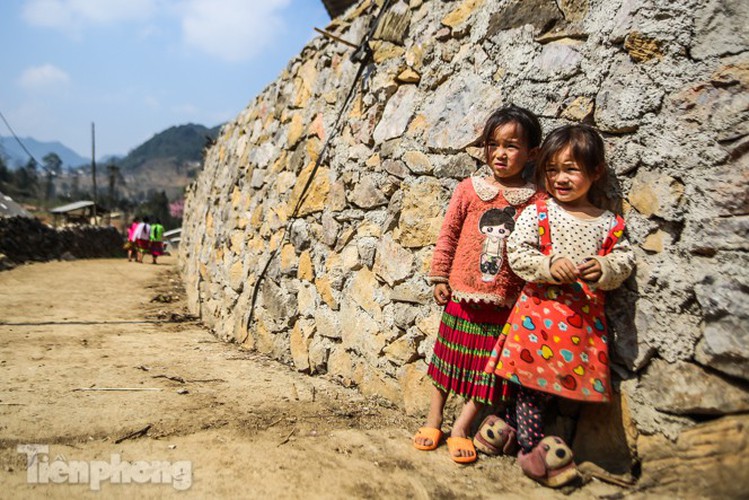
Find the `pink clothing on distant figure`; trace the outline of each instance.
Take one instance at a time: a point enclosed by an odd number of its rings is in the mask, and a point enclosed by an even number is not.
[[[133,222],[129,228],[128,229],[128,241],[133,242],[135,241],[135,233],[138,226],[138,222]]]

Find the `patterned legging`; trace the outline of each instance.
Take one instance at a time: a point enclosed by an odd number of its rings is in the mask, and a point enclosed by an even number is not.
[[[543,413],[548,402],[551,396],[547,394],[520,386],[516,388],[515,395],[515,404],[508,407],[505,414],[506,422],[517,429],[517,439],[523,451],[527,453],[544,438],[543,425]]]

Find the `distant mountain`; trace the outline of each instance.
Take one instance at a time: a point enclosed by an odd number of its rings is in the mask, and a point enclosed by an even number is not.
[[[29,137],[19,139],[39,162],[43,162],[43,157],[50,153],[56,153],[62,161],[65,168],[75,168],[85,164],[89,164],[91,160],[81,156],[74,151],[57,141],[51,142],[42,142]],[[5,160],[8,167],[15,168],[23,166],[27,164],[29,158],[27,154],[18,143],[14,137],[4,137],[0,136],[0,154]]]
[[[104,161],[97,160],[97,180],[99,190],[106,189],[109,184],[108,176],[111,171],[107,168],[112,165],[119,167],[118,180],[114,183],[118,198],[124,197],[136,201],[144,201],[150,193],[164,191],[170,200],[177,200],[183,197],[184,187],[192,181],[200,170],[203,159],[203,149],[207,143],[217,138],[221,125],[211,128],[194,124],[187,124],[169,128],[155,135],[150,139],[135,148],[122,158],[112,157]],[[79,189],[90,190],[91,182],[89,165],[81,169],[83,175],[77,180]]]
[[[210,129],[196,123],[171,127],[155,135],[147,141],[129,152],[127,156],[115,162],[126,172],[132,171],[156,159],[167,160],[176,164],[182,164],[202,161],[202,151],[207,142],[215,140],[220,129],[220,125]]]
[[[204,146],[217,138],[221,125],[211,128],[194,124],[186,124],[166,129],[132,150],[124,157],[108,155],[97,159],[97,191],[102,198],[113,191],[117,199],[128,199],[137,203],[145,201],[154,193],[164,191],[170,201],[183,198],[185,186],[195,178],[202,166]],[[83,158],[58,142],[41,142],[31,138],[21,138],[24,144],[39,161],[50,152],[58,153],[66,168],[54,181],[56,193],[64,197],[78,197],[80,193],[91,193],[93,183],[90,160]],[[25,165],[29,158],[13,138],[0,137],[0,154],[6,158],[6,164],[11,168]]]

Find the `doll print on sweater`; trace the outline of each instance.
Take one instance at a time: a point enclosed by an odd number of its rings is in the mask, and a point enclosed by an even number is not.
[[[512,207],[506,207],[503,209],[493,208],[486,211],[481,217],[479,221],[479,232],[485,236],[485,240],[483,244],[479,267],[482,274],[482,281],[487,282],[494,281],[502,265],[505,243],[514,228],[515,222],[514,217],[516,210]]]

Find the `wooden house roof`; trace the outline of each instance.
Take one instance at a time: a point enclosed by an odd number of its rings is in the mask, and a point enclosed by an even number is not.
[[[357,3],[357,0],[323,0],[323,3],[332,20],[345,12],[348,8]]]

